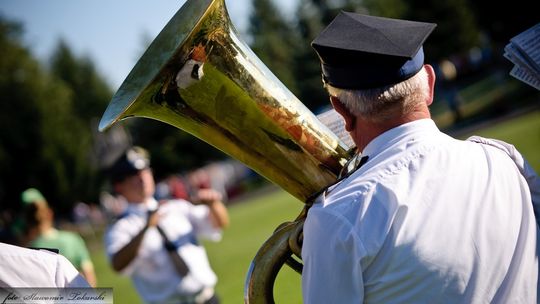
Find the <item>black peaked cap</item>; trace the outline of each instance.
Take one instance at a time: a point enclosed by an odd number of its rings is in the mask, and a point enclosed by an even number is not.
[[[408,79],[421,69],[425,60],[422,46],[437,24],[372,16],[346,12],[341,12],[319,35],[312,43],[312,46],[318,54],[321,61],[324,81],[338,88],[353,89],[367,89],[396,83]]]

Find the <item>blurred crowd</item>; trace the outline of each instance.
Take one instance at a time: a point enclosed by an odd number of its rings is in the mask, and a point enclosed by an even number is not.
[[[113,189],[101,192],[99,203],[75,202],[70,216],[55,217],[54,208],[54,202],[49,203],[39,189],[30,188],[22,192],[19,211],[3,210],[0,217],[0,242],[28,248],[37,248],[55,251],[65,256],[88,282],[92,286],[96,286],[97,280],[87,245],[83,239],[99,237],[106,227],[127,211],[128,203],[122,195],[118,195]],[[223,202],[227,202],[238,197],[246,190],[246,180],[258,177],[252,171],[239,162],[232,160],[218,162],[181,174],[172,174],[163,179],[156,182],[154,197],[156,201],[161,202],[179,199],[191,201],[201,189],[212,189],[219,193]]]
[[[249,187],[250,181],[259,178],[254,172],[238,161],[232,160],[215,162],[188,172],[169,175],[165,178],[156,182],[155,198],[159,201],[169,199],[188,199],[197,189],[213,189],[220,192],[225,202],[233,201],[246,192]],[[74,203],[71,216],[55,219],[57,225],[80,232],[84,236],[95,235],[97,228],[102,227],[111,219],[119,215],[124,211],[127,204],[122,198],[115,195],[110,191],[102,191],[98,203],[89,203],[81,201]],[[0,214],[0,241],[14,244],[23,242],[25,225],[24,215],[25,208],[21,208],[20,212],[9,210],[3,210]]]

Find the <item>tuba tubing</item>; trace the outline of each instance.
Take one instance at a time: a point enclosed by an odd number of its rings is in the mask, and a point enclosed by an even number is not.
[[[241,162],[308,205],[312,196],[337,180],[338,174],[350,157],[347,146],[289,91],[268,69],[239,37],[230,20],[224,0],[188,0],[171,19],[141,57],[115,94],[104,113],[99,125],[99,130],[104,131],[117,122],[130,117],[142,117],[157,120],[179,128],[206,142]],[[268,260],[281,266],[284,262],[271,260],[262,248],[258,256],[266,259],[263,264],[257,256],[249,270],[245,286],[261,286],[255,282],[262,275],[258,265],[265,265]],[[246,303],[266,303],[255,299],[263,298],[260,294],[269,292],[256,289],[246,291]],[[268,241],[279,247],[281,243],[276,236]],[[292,230],[277,229],[276,233],[291,234]],[[289,248],[284,254],[299,252]]]

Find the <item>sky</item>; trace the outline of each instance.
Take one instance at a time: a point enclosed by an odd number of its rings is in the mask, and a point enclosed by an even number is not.
[[[23,41],[37,58],[44,62],[48,60],[60,39],[64,40],[76,55],[90,58],[94,63],[98,71],[106,80],[113,90],[117,89],[133,67],[149,41],[153,40],[170,19],[186,1],[184,0],[0,0],[0,15],[9,20],[21,22],[24,28]],[[251,6],[251,0],[225,0],[233,24],[240,34],[245,37]],[[286,16],[294,12],[296,0],[274,0],[277,7]]]

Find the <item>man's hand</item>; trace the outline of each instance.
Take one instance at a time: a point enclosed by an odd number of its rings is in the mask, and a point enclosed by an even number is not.
[[[229,225],[229,219],[227,210],[225,206],[222,202],[222,194],[216,190],[210,189],[200,189],[197,193],[192,199],[195,204],[204,204],[208,206],[210,210],[210,217],[212,222],[215,227],[224,228]]]
[[[219,192],[213,189],[201,189],[199,190],[198,190],[196,195],[192,198],[194,204],[200,204],[211,205],[215,202],[221,202],[222,198],[222,194]]]

